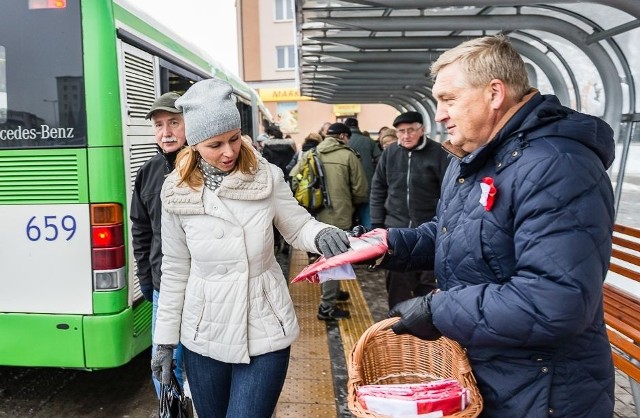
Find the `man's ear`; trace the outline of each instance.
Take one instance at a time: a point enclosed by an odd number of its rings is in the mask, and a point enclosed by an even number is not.
[[[508,89],[506,85],[503,80],[497,79],[492,79],[489,84],[489,91],[491,95],[491,108],[496,110],[501,108],[508,99]]]

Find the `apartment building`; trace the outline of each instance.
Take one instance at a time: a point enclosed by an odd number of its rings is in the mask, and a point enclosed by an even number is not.
[[[300,95],[297,81],[296,54],[296,32],[294,16],[294,0],[237,0],[238,25],[239,69],[240,77],[257,90],[269,111],[284,133],[289,133],[299,145],[309,132],[317,132],[323,123],[341,121],[350,116],[357,117],[361,130],[370,132],[375,137],[379,129],[384,126],[390,126],[398,111],[388,105],[351,103],[326,104]]]

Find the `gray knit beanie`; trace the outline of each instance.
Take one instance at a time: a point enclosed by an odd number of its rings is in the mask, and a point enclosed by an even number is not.
[[[228,83],[217,79],[208,79],[197,82],[192,86],[175,102],[176,108],[182,111],[185,123],[185,131],[187,144],[192,146],[210,138],[229,131],[241,128],[240,116],[235,103],[231,96],[233,89]]]

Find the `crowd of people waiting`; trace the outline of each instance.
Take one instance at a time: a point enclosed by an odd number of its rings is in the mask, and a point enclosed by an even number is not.
[[[361,225],[368,229],[379,227],[414,227],[428,220],[433,216],[440,191],[440,185],[448,163],[445,151],[441,149],[438,143],[425,136],[422,115],[417,112],[404,112],[392,122],[393,127],[382,126],[375,139],[369,132],[360,130],[358,118],[348,117],[341,122],[322,122],[319,130],[308,134],[299,148],[292,139],[285,136],[277,125],[263,121],[263,131],[253,143],[265,159],[281,169],[287,182],[295,181],[295,176],[299,173],[301,157],[311,150],[316,150],[320,159],[327,168],[327,187],[333,206],[313,215],[323,222],[348,230],[357,225]],[[420,272],[399,273],[388,271],[386,283],[390,306],[416,296],[425,295],[436,287],[432,270]],[[322,285],[322,297],[317,316],[323,320],[336,320],[350,317],[349,311],[336,303],[350,300],[349,292],[339,290],[339,281],[330,281]],[[289,246],[276,232],[276,249],[288,254]],[[316,261],[317,255],[308,253],[310,262]]]

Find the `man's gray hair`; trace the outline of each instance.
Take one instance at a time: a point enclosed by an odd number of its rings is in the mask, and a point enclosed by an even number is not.
[[[439,71],[444,67],[454,63],[459,63],[462,69],[466,73],[468,82],[474,87],[487,85],[492,79],[500,79],[510,88],[515,100],[519,101],[531,89],[523,59],[504,35],[499,34],[472,39],[465,42],[443,53],[430,67],[431,79],[435,80]]]

